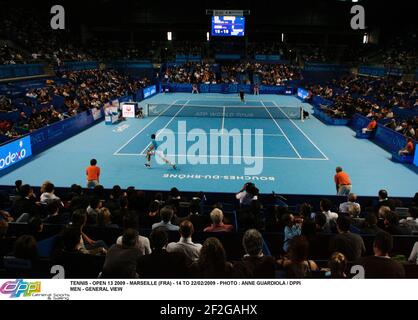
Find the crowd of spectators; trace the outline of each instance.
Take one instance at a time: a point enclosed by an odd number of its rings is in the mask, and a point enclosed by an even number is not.
[[[20,101],[19,107],[13,106],[12,99],[4,96],[0,97],[0,112],[20,111],[18,120],[14,123],[8,120],[2,121],[0,126],[1,134],[11,138],[15,138],[43,127],[75,115],[86,110],[94,108],[99,108],[112,99],[128,95],[133,95],[140,89],[150,85],[150,80],[146,78],[140,79],[134,79],[117,71],[108,69],[110,70],[90,70],[75,72],[65,72],[58,75],[61,82],[58,84],[51,80],[47,80],[45,86],[40,88],[27,90],[24,96]],[[53,105],[53,96],[63,97],[65,103],[59,108]],[[23,111],[25,107],[29,107],[30,113]]]
[[[284,85],[289,81],[301,79],[300,71],[295,67],[283,64],[273,64],[249,62],[222,64],[218,66],[214,65],[188,62],[184,64],[168,67],[164,77],[165,81],[177,83],[194,83],[215,84],[219,83],[240,84],[249,84],[278,85]],[[219,72],[214,72],[218,67]]]
[[[73,258],[83,265],[93,256],[104,255],[101,277],[120,278],[274,278],[278,276],[287,278],[322,277],[346,278],[350,276],[348,264],[355,262],[366,267],[366,278],[405,278],[404,263],[418,264],[415,245],[409,257],[403,257],[403,265],[390,257],[395,236],[418,234],[418,199],[416,195],[406,217],[401,220],[394,208],[402,204],[399,200],[390,198],[386,190],[380,190],[375,202],[361,208],[354,193],[349,195],[348,201],[336,206],[328,199],[322,199],[318,211],[312,205],[305,203],[297,207],[272,206],[274,220],[265,219],[266,209],[259,211],[263,206],[256,187],[252,184],[246,184],[236,197],[239,201],[237,212],[239,224],[233,224],[225,215],[227,203],[206,204],[204,194],[197,194],[191,199],[187,199],[174,187],[165,197],[160,193],[149,194],[131,187],[125,190],[116,185],[109,193],[99,184],[88,194],[80,185],[72,185],[70,189],[60,194],[56,194],[54,184],[49,181],[44,182],[37,196],[30,186],[18,180],[12,193],[13,201],[9,201],[9,193],[1,193],[0,222],[1,255],[31,260],[35,267],[39,256],[37,246],[42,244],[42,233],[46,225],[59,225],[63,227],[57,236],[51,259],[74,268]],[[221,234],[243,231],[242,248],[233,248],[245,254],[240,261],[230,261]],[[264,251],[262,231],[284,233],[283,251],[276,255],[270,256]],[[26,233],[15,239],[8,231],[8,225],[15,221],[29,225]],[[118,231],[120,236],[112,244],[92,237],[92,230],[103,230],[94,235]],[[372,256],[367,256],[362,235],[375,236]],[[211,233],[202,243],[195,241],[195,233]],[[318,262],[318,251],[329,257],[327,266]],[[325,235],[331,237],[326,248],[321,241]],[[148,237],[139,233],[152,229]],[[173,233],[178,232],[177,240],[171,241]],[[34,248],[25,248],[23,242],[29,243]],[[25,255],[20,252],[32,252]]]
[[[414,111],[418,110],[418,90],[415,82],[406,82],[396,77],[388,77],[380,79],[356,76],[348,76],[338,80],[334,80],[328,85],[323,86],[319,85],[314,85],[309,88],[312,95],[317,95],[332,101],[332,106],[322,106],[322,109],[331,116],[339,118],[350,118],[355,113],[359,113],[369,118],[375,119],[383,125],[403,134],[407,137],[418,139],[418,116],[414,115]],[[411,110],[411,116],[401,118],[397,116],[397,110]]]
[[[214,84],[218,83],[217,77],[210,64],[197,63],[191,62],[187,63],[168,67],[163,77],[163,81],[175,83],[195,83]]]

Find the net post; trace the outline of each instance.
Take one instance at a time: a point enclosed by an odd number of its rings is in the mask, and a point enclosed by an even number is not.
[[[147,103],[146,106],[146,116],[149,117],[149,105],[151,104]]]
[[[303,107],[300,107],[300,111],[301,121],[304,122],[304,112]]]

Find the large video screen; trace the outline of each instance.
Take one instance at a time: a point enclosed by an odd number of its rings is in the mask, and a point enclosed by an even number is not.
[[[245,17],[241,16],[213,16],[212,19],[212,33],[211,31],[212,36],[245,36]]]

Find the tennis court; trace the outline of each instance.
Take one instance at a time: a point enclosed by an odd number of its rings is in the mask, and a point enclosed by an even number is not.
[[[169,189],[174,186],[185,191],[202,191],[225,192],[238,191],[246,181],[254,181],[263,193],[273,192],[295,194],[336,194],[333,179],[335,167],[341,165],[350,175],[353,181],[353,191],[361,195],[375,195],[380,188],[387,188],[390,194],[401,196],[410,196],[410,190],[417,189],[416,174],[411,167],[391,162],[390,154],[369,141],[356,139],[352,130],[347,127],[327,126],[312,116],[302,121],[300,115],[301,108],[311,113],[311,107],[292,96],[267,95],[247,96],[244,105],[237,95],[211,94],[194,95],[184,93],[160,94],[142,102],[141,106],[149,115],[143,119],[131,119],[110,127],[101,123],[71,138],[36,156],[31,162],[0,178],[1,184],[9,184],[24,176],[26,182],[37,186],[48,178],[58,186],[68,186],[74,183],[85,184],[84,170],[91,158],[96,158],[102,170],[101,182],[106,188],[118,184],[123,187],[134,186],[140,189],[153,190]],[[164,154],[179,165],[177,170],[159,164],[153,158],[151,170],[144,167],[146,151],[153,133],[157,134],[161,146],[169,146]],[[245,170],[252,168],[254,173]]]

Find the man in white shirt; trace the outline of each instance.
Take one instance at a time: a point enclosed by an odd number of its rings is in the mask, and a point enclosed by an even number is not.
[[[332,204],[331,201],[327,199],[323,199],[320,203],[320,208],[322,212],[326,217],[327,219],[327,223],[328,223],[332,220],[337,220],[338,218],[338,214],[334,212],[331,211]]]
[[[48,182],[47,184],[46,182],[44,189],[44,193],[41,194],[40,198],[40,202],[44,204],[48,204],[52,202],[58,202],[62,204],[60,198],[58,197],[54,194],[54,184]]]
[[[179,252],[184,254],[190,261],[194,261],[198,259],[202,245],[200,244],[193,243],[192,238],[193,232],[194,234],[194,229],[193,224],[188,220],[184,220],[180,225],[179,233],[181,237],[178,242],[173,242],[168,244],[166,250],[168,252]]]
[[[137,242],[135,244],[135,248],[139,250],[140,254],[140,256],[146,255],[151,253],[150,243],[149,239],[138,234],[137,238]],[[117,239],[116,244],[122,246],[123,242],[123,236],[121,236]]]
[[[357,198],[357,195],[353,193],[350,193],[348,196],[348,201],[340,204],[339,208],[339,212],[348,214],[352,212],[356,212],[360,213],[361,212],[361,208],[360,204],[356,202]]]

